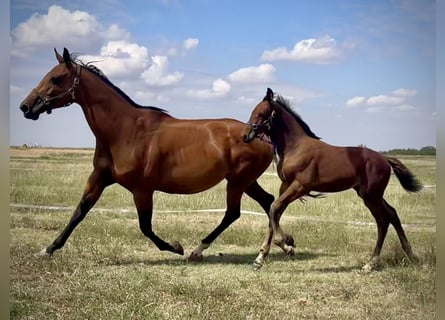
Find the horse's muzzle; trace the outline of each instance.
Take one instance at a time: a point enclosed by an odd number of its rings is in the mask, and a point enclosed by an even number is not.
[[[243,135],[243,142],[247,143],[251,141],[255,138],[256,134],[255,129],[254,131],[252,127],[249,127],[248,132]]]
[[[40,113],[39,112],[35,112],[34,113],[33,108],[26,104],[22,103],[20,106],[20,109],[23,113],[25,118],[28,119],[37,120],[39,117]],[[37,108],[40,109],[42,108]]]

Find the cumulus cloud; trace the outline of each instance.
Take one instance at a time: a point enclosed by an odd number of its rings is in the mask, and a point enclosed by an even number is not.
[[[257,102],[257,99],[249,97],[241,96],[237,99],[238,104],[239,103],[249,105],[254,105],[255,102]]]
[[[260,83],[269,82],[273,80],[276,69],[272,64],[260,64],[262,65],[241,68],[234,72],[229,75],[228,78],[231,82],[250,83]]]
[[[324,64],[335,63],[341,58],[342,54],[341,48],[337,44],[336,40],[327,35],[326,35],[316,39],[312,38],[303,40],[296,43],[294,47],[290,50],[285,47],[281,47],[271,50],[264,51],[261,58],[263,61],[292,60],[300,61],[309,63]]]
[[[349,107],[356,107],[363,104],[365,102],[366,98],[362,96],[357,96],[352,98],[348,100],[347,99],[346,105]]]
[[[107,39],[112,40],[127,38],[130,34],[115,24],[107,28],[98,22],[95,16],[81,10],[70,11],[58,5],[53,5],[49,7],[47,14],[41,14],[35,13],[28,19],[20,24],[11,32],[12,46],[11,54],[17,56],[25,56],[35,49],[48,47],[67,46],[73,46],[77,50],[81,48],[87,48],[101,40]]]
[[[230,91],[231,89],[231,84],[226,81],[220,78],[213,82],[212,89],[192,90],[190,90],[186,93],[190,96],[200,98],[217,98],[226,96]]]
[[[416,90],[412,90],[401,88],[399,89],[397,89],[392,92],[393,95],[401,97],[408,97],[413,96],[417,94],[417,92]]]
[[[405,98],[401,97],[384,95],[378,95],[376,96],[372,96],[368,98],[366,102],[368,106],[381,105],[397,105],[403,102]]]
[[[199,39],[195,38],[189,38],[183,41],[183,47],[187,50],[193,49],[193,48],[197,47],[199,43]]]
[[[139,104],[146,105],[150,105],[156,102],[157,103],[166,103],[170,101],[170,98],[162,95],[157,94],[150,92],[141,91],[137,91],[135,94],[135,99],[141,103]]]
[[[184,75],[179,72],[168,73],[168,66],[169,62],[167,56],[151,56],[152,63],[150,67],[141,74],[141,78],[148,84],[154,86],[169,86],[175,84],[181,80]]]
[[[148,48],[123,40],[118,41],[110,41],[100,49],[100,55],[85,55],[78,57],[86,62],[92,61],[108,76],[126,76],[141,72],[149,65]]]
[[[377,112],[385,110],[386,107],[390,106],[399,111],[409,111],[415,109],[415,107],[404,102],[409,98],[417,94],[417,90],[412,90],[401,88],[393,91],[389,94],[383,94],[367,97],[361,96],[357,96],[347,100],[346,103],[346,107],[351,107],[366,106],[366,111],[371,112]]]

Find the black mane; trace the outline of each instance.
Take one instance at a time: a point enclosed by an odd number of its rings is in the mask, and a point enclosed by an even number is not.
[[[290,104],[289,100],[280,95],[277,95],[275,101],[278,104],[293,117],[296,122],[301,126],[306,134],[311,137],[320,140],[321,138],[317,136],[295,111],[294,111],[290,105]]]
[[[137,108],[143,109],[147,109],[164,113],[168,113],[167,111],[161,108],[156,107],[152,106],[144,106],[140,105],[135,102],[124,92],[118,87],[113,84],[99,68],[91,63],[92,62],[85,63],[79,59],[74,55],[72,55],[72,61],[73,61],[84,67],[96,75],[109,86],[111,87],[130,104],[134,107]]]

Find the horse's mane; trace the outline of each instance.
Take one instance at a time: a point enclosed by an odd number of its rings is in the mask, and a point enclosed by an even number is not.
[[[321,138],[317,136],[295,111],[292,108],[289,100],[280,95],[276,95],[275,102],[279,105],[292,116],[292,117],[303,129],[306,134],[311,137],[320,140]]]
[[[90,62],[86,63],[79,59],[76,54],[71,54],[71,60],[76,63],[87,69],[96,75],[104,82],[111,87],[121,96],[129,103],[135,108],[148,109],[153,111],[157,111],[163,113],[168,113],[167,111],[161,108],[156,107],[152,106],[144,106],[140,105],[135,102],[123,91],[118,87],[114,85],[98,67],[94,65]]]

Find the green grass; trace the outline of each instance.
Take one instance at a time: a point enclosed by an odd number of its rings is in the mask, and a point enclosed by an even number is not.
[[[331,194],[327,198],[294,203],[289,206],[282,219],[282,225],[296,240],[296,256],[289,259],[275,246],[267,262],[259,272],[253,271],[251,265],[257,254],[267,228],[267,216],[245,214],[221,235],[205,253],[204,261],[197,263],[187,262],[184,257],[160,251],[139,231],[137,218],[130,193],[119,186],[108,187],[95,207],[114,210],[102,212],[92,211],[73,233],[64,247],[51,258],[38,258],[33,255],[53,241],[71,217],[70,211],[10,207],[10,319],[326,319],[435,319],[436,233],[435,188],[427,188],[417,194],[407,194],[393,177],[384,197],[397,209],[415,253],[419,256],[419,262],[413,263],[406,260],[394,230],[390,228],[382,253],[381,265],[377,271],[366,274],[359,271],[369,257],[376,241],[376,225],[359,225],[357,222],[374,222],[371,215],[353,191]],[[25,156],[11,156],[11,203],[73,207],[78,203],[91,168],[92,155],[67,156],[63,150],[51,149],[47,153],[34,158]],[[155,212],[153,222],[155,232],[166,241],[179,240],[188,255],[222,219],[222,213],[167,213]],[[155,194],[155,210],[192,210],[225,207],[225,182],[198,195],[181,195]],[[424,184],[435,185],[435,157],[400,158]],[[263,175],[259,183],[271,193],[277,194],[280,179],[272,175]],[[259,206],[247,197],[243,197],[242,210],[262,212]],[[118,209],[131,209],[123,213]]]

